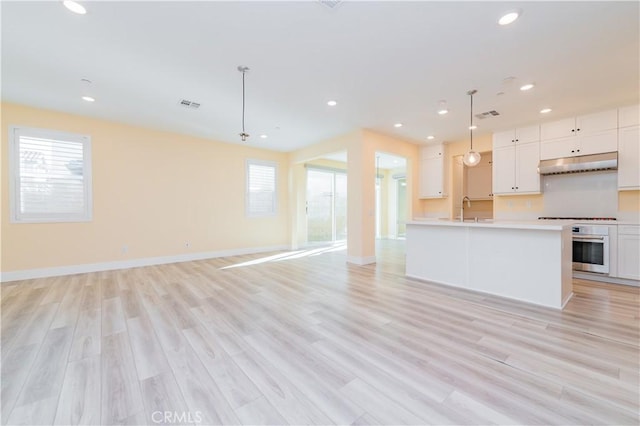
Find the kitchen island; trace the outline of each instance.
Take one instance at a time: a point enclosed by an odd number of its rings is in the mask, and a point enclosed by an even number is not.
[[[448,220],[428,219],[407,221],[406,254],[406,275],[410,277],[505,297],[558,309],[562,309],[572,295],[572,233],[570,221],[553,223],[502,221],[461,222]]]

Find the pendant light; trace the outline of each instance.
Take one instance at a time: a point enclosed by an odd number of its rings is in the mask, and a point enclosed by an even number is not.
[[[246,66],[237,66],[237,70],[242,73],[242,132],[238,135],[240,135],[243,142],[247,140],[250,135],[245,131],[245,75],[250,69]]]
[[[469,128],[470,134],[470,150],[464,154],[463,158],[463,162],[466,166],[471,167],[477,166],[481,159],[481,154],[473,150],[473,95],[478,91],[474,89],[467,92],[470,97],[470,124]]]

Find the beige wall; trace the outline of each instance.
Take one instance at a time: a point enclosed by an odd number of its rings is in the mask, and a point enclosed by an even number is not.
[[[289,166],[287,154],[142,128],[74,115],[2,103],[2,173],[1,268],[3,272],[206,252],[289,245],[288,182]],[[36,127],[90,135],[92,140],[93,196],[93,221],[86,223],[15,224],[9,222],[8,187],[8,129],[10,125]],[[248,157],[278,162],[278,215],[267,218],[245,218],[245,162]]]
[[[640,190],[631,190],[629,191],[619,191],[619,195],[618,204],[619,202],[618,210],[621,212],[640,212]]]

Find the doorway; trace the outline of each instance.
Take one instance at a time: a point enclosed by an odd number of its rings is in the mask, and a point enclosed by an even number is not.
[[[381,152],[376,152],[376,170],[375,203],[376,211],[376,239],[397,239],[406,237],[406,225],[408,209],[407,189],[407,162],[405,158]]]
[[[307,241],[311,243],[344,241],[347,236],[347,176],[345,172],[336,170],[308,167],[307,173],[306,209],[307,213]]]

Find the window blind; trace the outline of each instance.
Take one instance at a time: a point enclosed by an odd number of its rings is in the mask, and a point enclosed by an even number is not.
[[[12,145],[13,193],[12,201],[14,221],[86,221],[91,219],[91,198],[90,141],[87,136],[66,134],[40,129],[14,128]]]
[[[248,160],[247,165],[247,216],[268,216],[276,214],[276,164],[272,163],[253,160]]]

